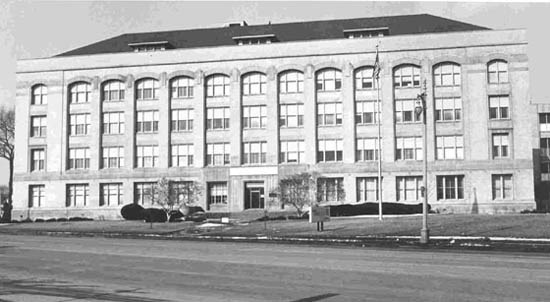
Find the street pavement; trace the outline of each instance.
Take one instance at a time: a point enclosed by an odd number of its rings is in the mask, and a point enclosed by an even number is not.
[[[414,249],[403,250],[251,243],[151,240],[0,235],[0,301],[37,301],[41,302],[82,301],[158,302],[167,301],[281,301],[303,302],[354,301],[550,301],[550,254],[530,254],[465,251],[461,253]]]

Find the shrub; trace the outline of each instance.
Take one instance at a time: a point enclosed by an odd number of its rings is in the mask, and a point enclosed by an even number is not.
[[[369,215],[378,214],[379,207],[378,203],[362,203],[364,204],[353,205],[349,204],[339,205],[330,206],[330,216],[334,217],[341,216]],[[413,214],[422,213],[422,204],[412,204],[390,203],[382,203],[382,210],[383,214]],[[430,207],[428,204],[428,210]]]
[[[82,217],[71,217],[67,220],[72,221],[90,221],[94,220],[92,218]]]
[[[68,219],[63,217],[59,218],[57,218],[56,221],[59,222],[64,222],[68,221]]]
[[[186,216],[185,221],[201,222],[205,220],[206,220],[206,213],[204,212],[198,211]]]
[[[44,219],[40,218],[37,218],[33,221],[36,222],[45,222]]]
[[[124,219],[129,220],[142,220],[145,218],[144,215],[144,208],[138,204],[133,203],[123,206],[121,209],[121,214]]]
[[[145,222],[166,222],[167,220],[167,215],[165,211],[161,209],[153,208],[148,208],[143,211]]]
[[[183,220],[184,216],[182,212],[178,210],[173,210],[168,213],[169,217],[169,222],[178,222]]]
[[[57,221],[56,218],[50,218],[46,220],[44,221],[46,222],[53,222]]]
[[[193,215],[194,213],[201,212],[205,212],[203,208],[199,206],[188,206],[189,210],[188,215]]]

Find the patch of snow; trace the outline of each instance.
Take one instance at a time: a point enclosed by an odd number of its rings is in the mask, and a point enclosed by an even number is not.
[[[196,227],[201,228],[218,227],[223,227],[224,225],[225,224],[217,223],[213,223],[210,222],[202,224]]]

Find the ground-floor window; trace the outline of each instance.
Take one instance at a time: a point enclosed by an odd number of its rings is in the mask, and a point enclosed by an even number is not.
[[[496,175],[492,175],[492,194],[493,200],[504,199],[512,199],[513,187],[513,178],[511,174],[498,174]]]
[[[437,200],[452,199],[464,199],[464,175],[449,175],[447,176],[437,176]]]
[[[45,185],[32,185],[30,186],[29,187],[29,195],[28,206],[29,208],[36,207],[40,207],[42,206],[44,201],[45,201]]]
[[[345,194],[343,182],[343,178],[319,178],[317,181],[317,198],[318,202],[324,202],[343,201],[345,198]]]
[[[208,183],[208,204],[210,208],[213,205],[226,205],[227,203],[228,190],[226,182],[211,182],[213,183]]]
[[[100,206],[112,206],[119,205],[123,204],[123,183],[110,183],[108,184],[100,184]]]
[[[368,202],[377,201],[379,197],[378,182],[378,177],[358,177],[357,180],[357,202]]]
[[[67,188],[66,201],[66,207],[86,206],[89,196],[89,184],[68,184],[66,188]]]
[[[422,177],[420,176],[408,176],[404,177],[396,177],[397,195],[397,201],[418,201],[421,197],[421,188],[423,184]]]
[[[157,193],[155,189],[157,183],[153,182],[139,182],[134,184],[134,203],[142,205],[147,204],[152,204],[156,199]]]

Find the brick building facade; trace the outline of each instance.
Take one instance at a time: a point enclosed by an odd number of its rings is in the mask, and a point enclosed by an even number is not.
[[[281,209],[280,203],[267,197],[281,177],[305,171],[318,172],[322,203],[357,203],[377,200],[377,154],[382,156],[382,194],[384,202],[419,203],[422,180],[422,157],[428,155],[428,199],[435,211],[459,213],[494,213],[515,212],[535,207],[533,150],[540,148],[536,106],[530,105],[526,31],[522,30],[493,30],[428,15],[418,15],[252,26],[237,23],[224,28],[123,35],[50,58],[23,60],[17,62],[16,148],[14,218],[73,216],[116,218],[122,205],[135,202],[147,205],[149,186],[163,176],[180,182],[196,181],[204,190],[198,203],[210,212],[233,212],[266,207]],[[422,124],[415,118],[414,103],[424,83],[427,89],[428,149],[422,151]],[[382,153],[377,152],[377,124],[376,101],[379,93],[381,105]],[[381,69],[379,90],[371,75],[378,43]]]

